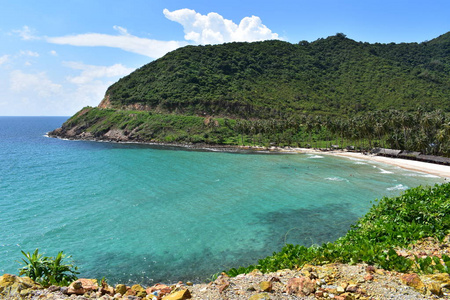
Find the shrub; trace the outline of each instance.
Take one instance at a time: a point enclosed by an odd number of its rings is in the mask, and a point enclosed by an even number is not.
[[[29,277],[36,282],[46,286],[53,285],[66,286],[78,278],[76,275],[80,273],[76,271],[78,268],[72,264],[65,261],[66,259],[70,259],[72,257],[65,255],[61,250],[56,257],[49,257],[39,254],[39,250],[37,249],[31,254],[28,252],[21,251],[25,258],[22,258],[23,267],[19,269],[20,273],[19,274],[20,276],[24,275]]]

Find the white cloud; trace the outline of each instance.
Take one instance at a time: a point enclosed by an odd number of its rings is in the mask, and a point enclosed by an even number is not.
[[[246,17],[242,19],[238,25],[217,13],[212,12],[206,15],[202,15],[191,9],[183,9],[172,11],[172,12],[164,8],[163,12],[167,19],[180,23],[184,27],[185,37],[186,41],[191,41],[197,44],[216,44],[235,41],[259,41],[273,39],[280,39],[277,33],[273,33],[269,28],[263,24],[260,18],[256,16]],[[127,29],[120,26],[112,27],[119,33],[116,35],[111,35],[99,33],[88,33],[55,37],[45,37],[46,41],[54,44],[78,46],[88,46],[92,47],[99,46],[118,48],[127,51],[147,56],[153,58],[158,58],[164,55],[168,52],[189,44],[185,41],[163,41],[138,37],[130,34]]]
[[[113,82],[113,81],[94,80],[94,81],[89,82],[77,85],[75,89],[71,90],[69,95],[68,95],[71,99],[68,104],[70,106],[72,113],[74,113],[79,110],[83,107],[88,106],[94,106],[98,105],[103,98],[107,89]],[[77,101],[73,101],[74,98]]]
[[[73,69],[82,70],[82,73],[78,76],[72,77],[68,77],[68,81],[75,84],[85,84],[91,82],[97,78],[102,78],[121,77],[129,74],[136,69],[132,68],[127,68],[121,64],[117,64],[110,66],[101,66],[87,65],[82,63],[74,62],[65,62],[64,65]]]
[[[49,53],[53,56],[57,56],[58,55],[56,51],[55,50],[51,50]]]
[[[231,20],[226,19],[216,13],[212,12],[206,15],[203,15],[191,9],[181,9],[170,12],[168,9],[164,9],[163,12],[167,19],[180,23],[184,27],[185,39],[193,41],[199,44],[217,44],[226,42],[241,41],[259,41],[273,39],[280,39],[277,33],[274,33],[264,25],[259,17],[255,16],[243,18],[238,26]]]
[[[45,72],[31,73],[17,69],[7,74],[3,74],[6,80],[3,81],[3,86],[0,80],[0,98],[6,100],[0,104],[0,111],[7,115],[69,115],[70,112],[77,111],[72,106],[77,104],[76,100],[66,95],[67,89],[62,85],[52,81]]]
[[[27,26],[23,26],[22,29],[17,30],[13,30],[13,32],[18,34],[24,40],[36,40],[41,38],[39,37],[34,35],[35,31],[35,30],[30,28]]]
[[[127,30],[127,29],[120,26],[119,26],[116,25],[112,27],[121,34],[124,35],[130,36],[130,35]]]
[[[114,83],[118,77],[122,77],[130,73],[136,69],[132,68],[127,68],[121,64],[117,64],[110,66],[102,66],[88,65],[78,62],[64,62],[63,64],[67,67],[77,70],[81,70],[81,74],[79,76],[67,77],[67,81],[76,85],[76,88],[70,92],[72,98],[77,100],[78,106],[75,111],[79,110],[80,108],[88,105],[93,106],[98,105],[104,96],[105,92],[110,85]]]
[[[7,62],[9,58],[9,55],[2,55],[4,56],[0,56],[0,65],[1,65]]]
[[[111,35],[96,33],[90,33],[57,37],[47,37],[46,40],[51,43],[64,45],[83,46],[101,46],[119,48],[123,50],[147,56],[153,58],[158,58],[169,52],[187,44],[186,42],[172,41],[161,41],[138,37],[129,34],[126,29],[119,26],[114,26],[114,29],[118,31],[120,35]]]
[[[15,70],[9,73],[9,82],[0,80],[0,99],[6,99],[6,103],[0,103],[0,112],[9,115],[72,115],[84,106],[94,106],[98,105],[104,96],[106,89],[117,80],[117,77],[124,76],[135,69],[127,68],[120,64],[109,66],[94,66],[81,63],[71,62],[66,62],[64,65],[76,70],[81,70],[79,76],[63,78],[61,82],[55,83],[45,72],[31,73],[20,70]]]
[[[24,50],[20,51],[20,55],[23,56],[39,57],[39,53],[28,50],[24,51],[22,51]]]
[[[62,90],[62,85],[53,83],[47,76],[45,72],[34,74],[29,74],[25,73],[20,70],[13,70],[10,75],[10,88],[13,92],[20,93],[26,93],[30,92],[40,98],[44,98],[60,94]]]

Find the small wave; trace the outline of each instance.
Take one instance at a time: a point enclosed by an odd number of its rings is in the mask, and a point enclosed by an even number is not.
[[[439,178],[439,176],[431,174],[423,174],[425,175],[421,175],[421,177],[432,178]]]
[[[379,169],[381,174],[392,174],[393,172],[385,170],[381,168],[377,168]]]
[[[367,165],[367,163],[360,161],[358,161],[353,164],[360,165]]]
[[[404,176],[412,177],[416,177],[433,178],[439,178],[439,176],[431,174],[421,173],[409,173]]]
[[[335,181],[341,182],[345,181],[348,182],[348,180],[343,178],[337,177],[329,177],[325,178],[326,180]]]
[[[399,190],[404,190],[408,189],[408,186],[406,186],[402,184],[399,184],[393,187],[388,188],[386,189],[390,191]]]
[[[363,159],[351,157],[348,157],[349,160],[358,161],[363,162],[366,160]]]
[[[319,158],[324,158],[324,156],[316,155],[312,155],[308,157],[314,159]]]

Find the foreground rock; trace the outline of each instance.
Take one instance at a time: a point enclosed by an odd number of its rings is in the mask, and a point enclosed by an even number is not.
[[[80,279],[74,282],[68,287],[52,287],[44,289],[29,279],[6,274],[0,277],[0,299],[77,299],[81,300],[94,299],[110,300],[115,299],[138,300],[230,299],[325,299],[348,300],[358,299],[362,300],[375,299],[449,299],[450,277],[447,273],[420,276],[416,274],[403,274],[387,271],[363,264],[356,265],[330,264],[322,266],[305,265],[301,270],[281,270],[273,273],[263,274],[257,270],[231,278],[224,274],[220,275],[215,281],[209,283],[189,285],[180,282],[173,285],[158,284],[145,288],[139,285],[127,286],[119,284],[114,287],[108,285],[104,282],[99,286],[95,280],[89,279]]]
[[[103,281],[99,284],[96,279],[80,279],[71,283],[69,287],[60,287],[54,286],[44,289],[29,278],[6,274],[0,277],[0,299],[36,299],[53,300],[70,299],[81,300],[94,299],[111,300],[115,299],[140,300],[229,299],[255,300],[262,299],[333,299],[340,300],[397,299],[401,300],[430,299],[450,299],[450,274],[444,273],[427,275],[409,274],[388,271],[364,264],[353,265],[339,264],[329,264],[321,266],[306,265],[297,270],[281,270],[276,272],[264,274],[258,270],[231,278],[224,273],[211,283],[197,284],[179,282],[172,285],[158,284],[148,287],[143,287],[139,285],[127,286],[123,284],[118,284],[113,287]],[[407,257],[419,256],[424,257],[435,256],[439,257],[450,252],[450,235],[442,243],[433,239],[424,239],[406,249],[398,249],[398,254]]]
[[[36,283],[28,277],[19,277],[15,275],[5,274],[0,277],[0,299],[23,299],[28,297],[31,298],[35,291],[42,289],[42,286]]]

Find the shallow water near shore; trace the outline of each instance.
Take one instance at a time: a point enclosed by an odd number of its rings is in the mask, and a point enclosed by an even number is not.
[[[286,243],[309,245],[332,241],[343,235],[356,220],[366,213],[376,198],[399,195],[405,188],[445,182],[442,178],[369,161],[313,154],[261,154],[194,151],[172,147],[59,140],[45,137],[45,133],[60,126],[68,118],[62,117],[0,117],[0,273],[18,273],[20,250],[31,251],[37,248],[51,256],[62,250],[72,255],[81,272],[81,277],[107,278],[110,283],[129,282],[145,284],[183,280],[202,281],[222,270],[254,263],[259,259],[278,251]]]

